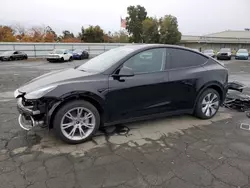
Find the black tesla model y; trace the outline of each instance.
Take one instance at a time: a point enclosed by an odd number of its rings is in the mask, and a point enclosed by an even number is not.
[[[64,141],[68,143],[74,144],[83,142],[91,138],[101,126],[105,126],[177,114],[193,114],[199,118],[204,119],[212,118],[217,112],[226,95],[228,79],[228,70],[219,62],[212,58],[194,50],[178,46],[166,45],[132,45],[115,48],[110,50],[95,57],[78,67],[50,72],[32,80],[19,88],[14,92],[17,99],[17,104],[20,115],[18,120],[20,125],[23,129],[28,130],[35,126],[47,126],[54,129],[56,135]]]

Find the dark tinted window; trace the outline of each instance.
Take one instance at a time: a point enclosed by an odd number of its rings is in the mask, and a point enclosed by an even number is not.
[[[143,73],[152,72],[161,71],[165,69],[165,59],[166,49],[164,48],[155,48],[157,49],[152,49],[141,52],[135,55],[125,62],[123,66],[129,67],[130,68],[136,73]]]
[[[197,53],[186,50],[180,49],[171,49],[170,52],[170,68],[183,68],[187,67],[198,66],[204,64],[207,60],[207,58]]]

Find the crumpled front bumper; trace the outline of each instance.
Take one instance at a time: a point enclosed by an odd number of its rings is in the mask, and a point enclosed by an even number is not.
[[[44,125],[43,114],[45,112],[40,110],[43,108],[39,109],[34,108],[34,105],[27,105],[26,106],[27,102],[25,102],[24,93],[22,93],[17,90],[14,93],[15,98],[17,98],[17,108],[20,114],[18,120],[18,122],[21,128],[22,128],[25,130],[29,130],[33,127],[37,125]]]
[[[32,111],[31,106],[24,106],[22,100],[23,100],[22,98],[18,98],[17,100],[17,104],[18,112],[19,110],[20,114],[31,115],[29,116],[36,115],[37,115],[41,113],[40,110],[33,110]]]

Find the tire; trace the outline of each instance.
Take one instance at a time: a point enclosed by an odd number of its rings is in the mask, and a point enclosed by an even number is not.
[[[63,57],[60,59],[62,63],[63,61],[64,63],[64,58]]]
[[[202,93],[199,97],[196,104],[195,109],[195,116],[201,119],[210,119],[214,116],[215,116],[218,111],[219,107],[221,103],[221,101],[219,93],[216,90],[209,88],[202,92]],[[207,102],[207,98],[208,99],[214,103],[214,105],[208,104],[207,105],[210,105],[210,107],[208,106],[207,111],[206,108],[205,108],[206,106],[202,103]],[[215,96],[217,97],[215,98],[213,99],[215,100],[210,100]],[[216,106],[215,104],[216,101]],[[210,99],[209,97],[210,95]],[[207,115],[206,113],[207,112]]]
[[[232,59],[230,55],[229,60],[231,60]]]
[[[12,56],[11,58],[10,56],[9,61],[13,61],[14,60]]]
[[[77,144],[82,143],[92,138],[92,136],[96,133],[99,128],[100,124],[100,115],[97,109],[90,103],[86,101],[82,100],[75,100],[65,104],[56,112],[55,117],[53,121],[53,125],[55,133],[55,135],[65,142],[69,144]],[[82,108],[84,113],[92,114],[93,120],[90,122],[94,124],[92,128],[88,128],[83,125],[79,125],[84,122],[79,122],[82,120],[72,120],[66,117],[67,112],[75,113],[77,112],[77,108]],[[61,124],[66,122],[65,121],[68,123],[72,123],[74,122],[79,124],[71,125],[70,127],[63,129]],[[83,138],[79,137],[80,133],[80,126],[82,129],[88,129],[84,131],[89,135],[85,135]],[[74,129],[78,131],[74,132],[79,134],[73,138],[68,138],[71,136],[67,135]],[[71,122],[67,122],[66,120],[70,121]],[[72,115],[75,116],[76,118],[76,115]],[[73,127],[72,129],[70,128]]]
[[[69,61],[72,61],[74,59],[71,57],[70,56]]]

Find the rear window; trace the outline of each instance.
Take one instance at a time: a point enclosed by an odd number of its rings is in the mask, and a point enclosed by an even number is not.
[[[173,69],[180,68],[184,68],[196,66],[199,66],[207,62],[208,58],[202,55],[188,50],[180,49],[171,49],[170,52],[170,68]]]

